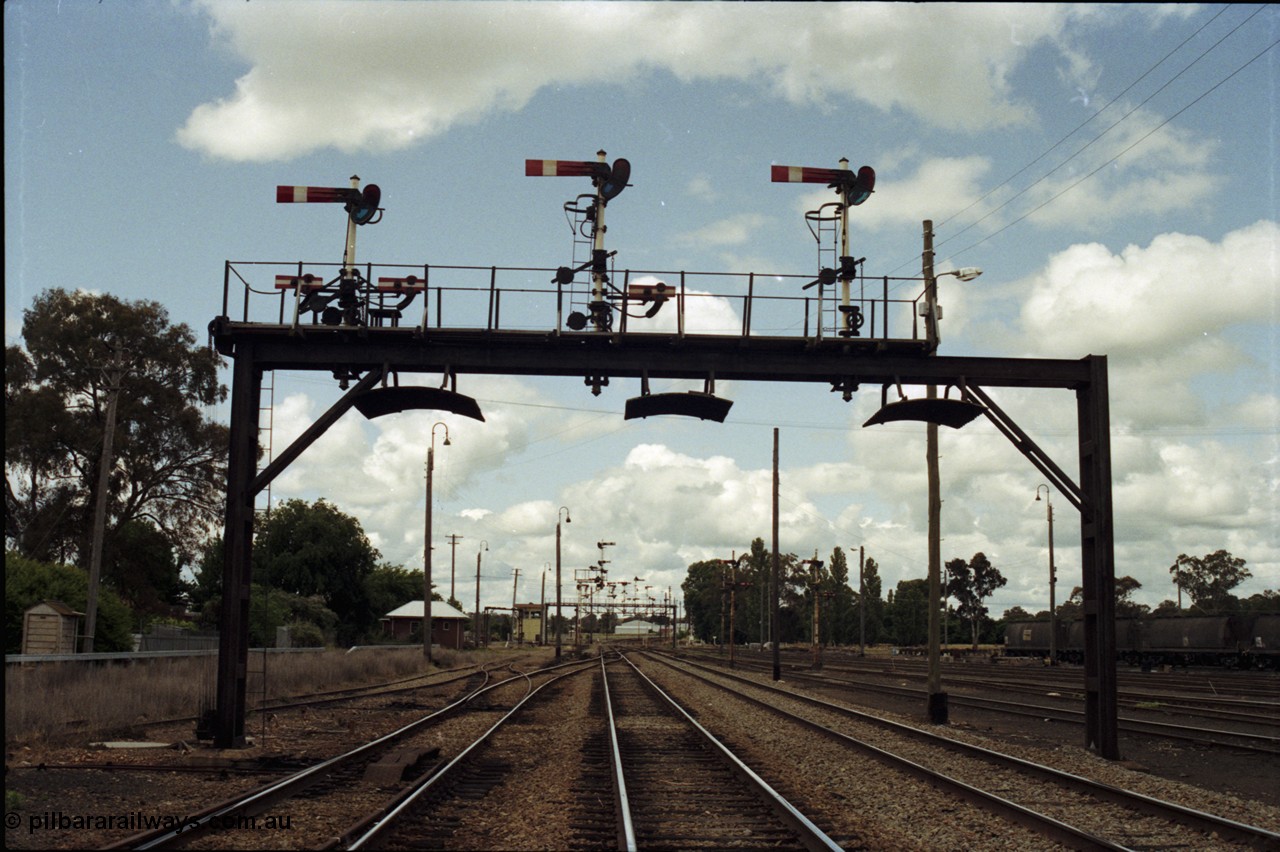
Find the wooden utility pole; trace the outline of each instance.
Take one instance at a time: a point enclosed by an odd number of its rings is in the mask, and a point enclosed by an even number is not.
[[[518,620],[517,613],[517,600],[518,580],[521,572],[518,567],[513,570],[513,579],[512,618],[509,639],[514,644],[517,640],[517,624]],[[523,633],[521,629],[520,636],[522,642]]]
[[[772,560],[770,610],[770,630],[772,657],[772,680],[777,681],[781,679],[780,656],[779,613],[779,581],[780,567],[779,544],[779,431],[776,426],[773,431],[772,488]]]
[[[112,360],[108,400],[106,408],[102,450],[93,522],[86,609],[85,630],[81,649],[85,653],[92,653],[94,649],[103,545],[105,534],[106,509],[110,486],[110,473],[113,463],[113,446],[119,394],[123,375],[123,352],[116,351]]]
[[[451,534],[448,536],[451,547],[451,574],[450,601],[456,601],[456,543],[464,537],[456,534]]]
[[[859,546],[859,597],[860,631],[859,656],[865,656],[865,630],[866,622],[865,618],[867,605],[866,600],[865,578],[864,574],[865,566],[865,546]]]
[[[429,445],[426,466],[426,505],[424,525],[424,578],[423,582],[424,600],[424,609],[422,630],[423,634],[423,656],[428,665],[432,662],[431,652],[432,636],[431,596],[432,554],[432,499],[434,456],[434,426],[431,443]]]
[[[477,648],[481,647],[480,634],[481,621],[480,600],[481,555],[481,551],[477,551],[476,568],[475,605],[475,624],[474,628],[475,638]]]
[[[817,559],[818,552],[815,548],[815,554],[811,562],[813,581],[812,593],[813,597],[813,627],[812,631],[813,649],[813,668],[818,669],[822,668],[821,649],[820,610],[820,574],[821,562]]]
[[[941,598],[940,512],[941,506],[938,455],[938,425],[930,421],[926,427],[926,452],[928,491],[928,635],[927,716],[931,723],[944,724],[948,721],[947,695],[941,688],[940,653],[940,625],[939,610]],[[934,272],[932,220],[924,220],[923,276],[925,281],[926,321],[926,337],[932,347],[936,347],[938,339],[937,322],[937,284]],[[932,401],[938,397],[936,384],[928,384],[926,398]]]

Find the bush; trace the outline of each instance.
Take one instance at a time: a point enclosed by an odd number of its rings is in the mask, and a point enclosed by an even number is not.
[[[88,596],[88,577],[85,571],[75,566],[40,563],[25,557],[13,550],[5,553],[5,654],[20,654],[24,611],[43,600],[58,600],[80,612],[85,612]],[[99,591],[94,650],[104,652],[133,650],[132,632],[133,614],[112,590],[100,587]]]
[[[325,647],[325,635],[315,623],[294,620],[287,625],[290,635],[290,643],[292,647]]]

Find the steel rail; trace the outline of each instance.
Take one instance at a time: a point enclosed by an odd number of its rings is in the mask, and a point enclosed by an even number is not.
[[[635,671],[649,686],[657,696],[665,700],[703,739],[712,750],[718,753],[735,772],[750,783],[761,795],[775,812],[795,830],[804,842],[807,849],[834,852],[842,848],[815,824],[779,793],[710,732],[699,723],[672,697],[643,672],[624,654],[620,654],[621,659]]]
[[[600,669],[606,712],[606,722],[610,740],[615,809],[619,820],[620,848],[628,852],[637,852],[638,848],[623,769],[616,722],[610,693],[604,655],[602,656]]]
[[[1196,727],[1130,717],[1118,717],[1118,731],[1219,747],[1242,749],[1262,754],[1280,754],[1280,737],[1262,734]],[[1038,718],[1051,718],[1070,724],[1086,724],[1085,711],[958,694],[953,692],[948,695],[951,706],[964,706]],[[918,698],[925,694],[921,688],[857,681],[856,686],[889,695]],[[855,687],[854,681],[845,681],[792,669],[791,676],[795,679],[847,689]],[[745,665],[763,670],[768,667],[755,666],[749,662]],[[702,665],[689,660],[691,665]],[[744,665],[739,659],[739,668]]]
[[[1214,713],[1259,710],[1280,714],[1280,693],[1273,689],[1257,690],[1258,684],[1231,684],[1232,696],[1205,693],[1190,693],[1185,685],[1167,685],[1122,683],[1117,691],[1120,704],[1157,701],[1167,706],[1188,712],[1199,710]],[[1032,693],[1045,690],[1079,693],[1083,692],[1073,671],[1063,670],[1059,678],[1048,678],[1007,671],[1000,676],[965,671],[966,666],[960,666],[950,671],[947,677],[950,683],[968,685],[980,688],[991,686],[1001,689]],[[913,672],[870,666],[857,666],[828,658],[824,667],[827,672],[847,674],[852,676],[923,677],[923,672]]]
[[[215,820],[223,819],[251,808],[265,808],[294,794],[337,767],[370,751],[389,744],[456,710],[483,693],[502,685],[506,681],[484,685],[458,700],[394,731],[351,750],[328,759],[243,795],[232,798],[187,820],[184,824],[176,828],[152,833],[148,836],[127,839],[118,845],[136,849],[160,848],[182,835],[205,828]],[[487,682],[489,673],[485,672]]]
[[[512,718],[533,698],[547,687],[563,679],[585,671],[585,667],[557,675],[533,689],[530,675],[524,675],[529,682],[529,690],[526,695],[474,741],[458,753],[454,758],[427,777],[421,779],[404,792],[378,817],[373,820],[362,834],[344,847],[350,850],[378,847],[368,845],[383,838],[385,833],[393,826],[397,818],[442,780],[449,777],[464,760],[474,751],[487,741],[490,736]],[[559,668],[572,666],[581,661],[571,661],[547,668],[530,674],[544,673]],[[509,681],[495,686],[511,685]]]
[[[296,794],[342,764],[415,733],[435,722],[462,709],[465,705],[487,692],[510,685],[510,679],[489,684],[490,671],[483,671],[486,683],[454,702],[367,743],[245,793],[235,796],[190,815],[177,827],[144,832],[105,847],[109,849],[120,848],[145,849],[161,848],[177,839],[205,829],[214,823],[251,809],[257,812]],[[570,665],[563,663],[538,672]]]
[[[688,661],[680,661],[687,665],[816,707],[947,748],[954,751],[998,763],[1085,791],[1100,798],[1201,830],[1216,832],[1218,836],[1238,842],[1270,848],[1280,846],[1280,833],[1242,823],[1219,816],[1116,787],[979,746],[966,743],[840,705]],[[701,675],[679,668],[664,655],[645,652],[648,657],[676,670],[713,684]],[[733,692],[741,698],[789,718],[794,716],[759,699]],[[796,716],[803,723],[854,743],[862,742]],[[1037,814],[1051,824],[1065,825],[1049,817]],[[895,762],[910,762],[884,751]],[[1005,802],[984,791],[978,791],[982,796]],[[1019,810],[1028,810],[1010,802],[1010,806]],[[727,691],[733,691],[723,684],[714,684]],[[1067,826],[1073,833],[1079,829]],[[1111,842],[1099,839],[1105,845]],[[862,744],[877,751],[876,747]]]

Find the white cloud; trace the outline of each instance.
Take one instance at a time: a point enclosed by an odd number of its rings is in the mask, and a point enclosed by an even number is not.
[[[718,193],[715,189],[712,181],[707,175],[696,175],[691,178],[686,186],[686,192],[692,197],[698,200],[710,203],[716,201],[718,197]]]
[[[1068,20],[1083,14],[1070,5],[963,5],[835,4],[827,6],[617,3],[363,3],[251,4],[207,1],[214,34],[250,66],[226,97],[197,107],[177,134],[181,144],[223,159],[261,161],[286,159],[329,146],[343,151],[400,149],[495,111],[521,110],[542,87],[559,84],[623,82],[662,69],[684,81],[747,80],[792,103],[825,105],[857,99],[883,110],[902,109],[927,122],[972,131],[1025,122],[1028,110],[1011,97],[1007,77],[1037,44],[1057,44]]]
[[[630,288],[648,288],[664,300],[653,317],[642,316],[655,307],[655,301],[628,303],[627,332],[674,333],[678,332],[677,301],[679,294],[679,282],[663,280],[653,276],[642,276],[628,282]],[[684,331],[688,333],[711,334],[732,334],[741,332],[742,320],[728,298],[686,286],[684,293]]]
[[[742,213],[710,223],[679,238],[680,243],[690,245],[704,245],[717,246],[742,245],[752,238],[753,234],[763,227],[769,222],[769,218],[760,214],[750,213]]]
[[[1042,273],[1033,278],[1020,317],[1027,345],[1042,354],[1073,355],[1084,352],[1149,356],[1186,349],[1208,337],[1214,337],[1235,323],[1274,323],[1276,283],[1280,278],[1280,229],[1275,222],[1262,221],[1228,234],[1217,245],[1199,236],[1174,233],[1157,236],[1146,248],[1130,245],[1116,255],[1099,243],[1075,245],[1053,256]]]
[[[1094,228],[1127,216],[1161,214],[1174,210],[1186,210],[1203,206],[1219,185],[1219,180],[1204,170],[1210,165],[1215,142],[1194,140],[1194,135],[1173,125],[1159,126],[1164,119],[1143,109],[1127,114],[1122,105],[1117,105],[1100,116],[1096,125],[1090,124],[1081,138],[1073,138],[1066,150],[1080,150],[1080,154],[1027,188],[1025,197],[1005,215],[1007,219],[1026,211],[1030,222],[1050,228],[1067,224]],[[1095,142],[1085,141],[1106,130]],[[1107,129],[1123,116],[1123,121]]]
[[[913,174],[901,170],[877,169],[876,190],[866,202],[850,211],[850,228],[874,230],[907,226],[918,229],[922,221],[936,217],[947,211],[963,211],[983,196],[982,180],[990,173],[991,164],[985,157],[972,156],[959,158],[936,158],[919,163]],[[805,194],[796,204],[796,210],[808,211],[837,200],[836,194],[829,187]],[[965,214],[967,218],[976,218],[995,204],[989,199]]]

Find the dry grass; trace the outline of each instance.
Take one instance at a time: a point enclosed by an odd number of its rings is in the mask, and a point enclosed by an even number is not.
[[[195,716],[215,703],[216,655],[201,657],[167,658],[120,665],[57,663],[5,667],[5,735],[7,747],[44,743],[51,744],[129,736],[144,722]],[[349,651],[337,650],[309,653],[267,654],[267,698],[280,698],[389,680],[427,671],[420,646],[390,646]],[[250,654],[248,687],[250,708],[257,704],[262,688],[262,654]],[[467,654],[445,650],[436,653],[435,668],[449,668],[466,662]]]

